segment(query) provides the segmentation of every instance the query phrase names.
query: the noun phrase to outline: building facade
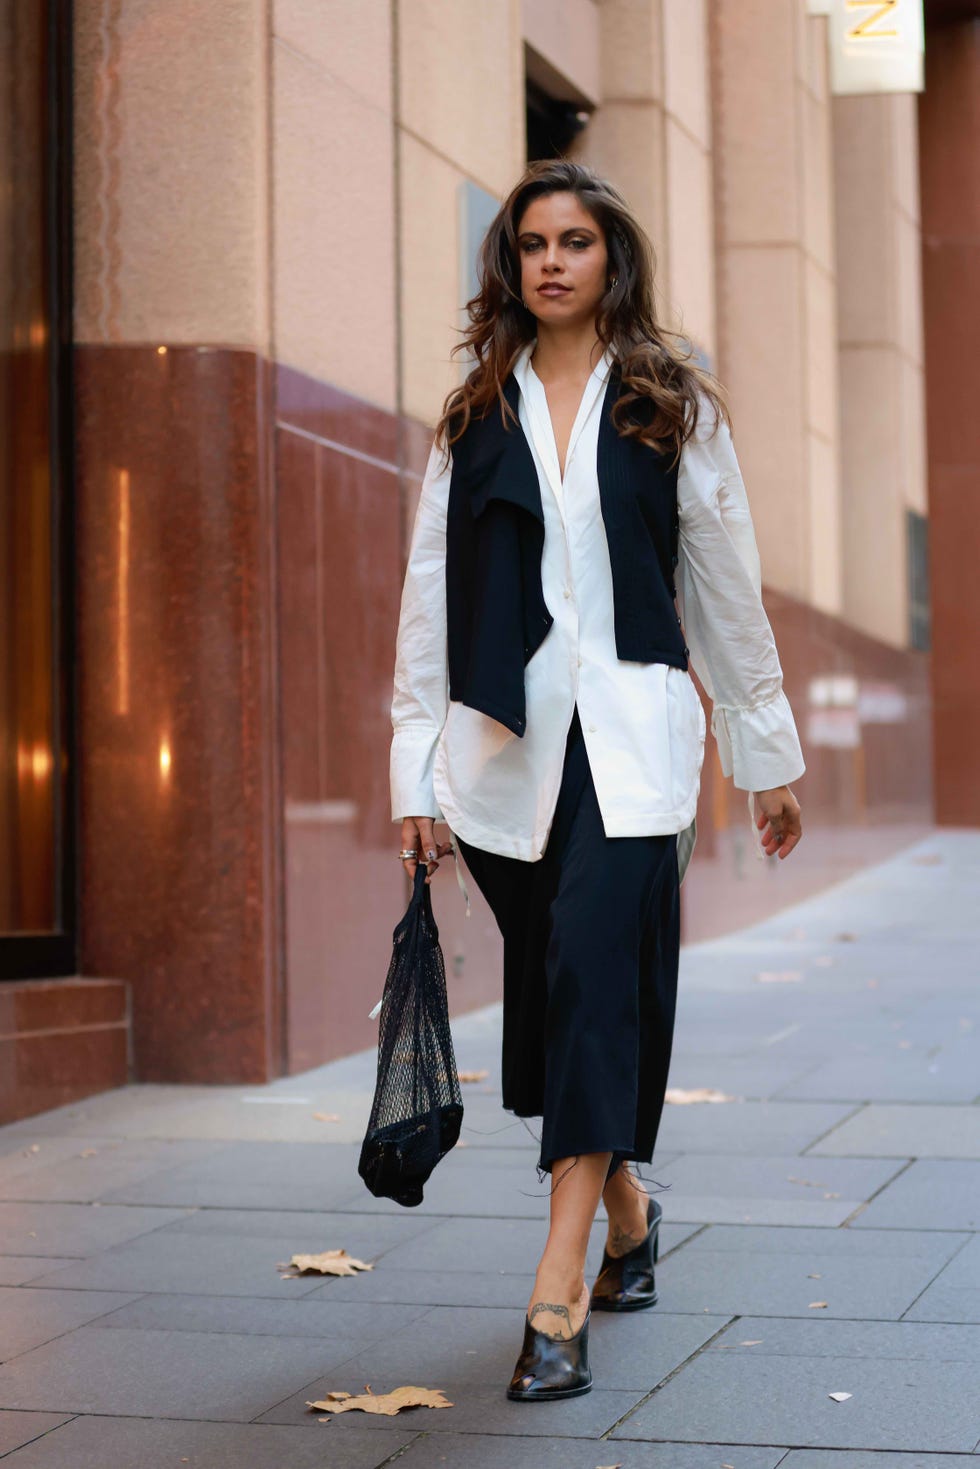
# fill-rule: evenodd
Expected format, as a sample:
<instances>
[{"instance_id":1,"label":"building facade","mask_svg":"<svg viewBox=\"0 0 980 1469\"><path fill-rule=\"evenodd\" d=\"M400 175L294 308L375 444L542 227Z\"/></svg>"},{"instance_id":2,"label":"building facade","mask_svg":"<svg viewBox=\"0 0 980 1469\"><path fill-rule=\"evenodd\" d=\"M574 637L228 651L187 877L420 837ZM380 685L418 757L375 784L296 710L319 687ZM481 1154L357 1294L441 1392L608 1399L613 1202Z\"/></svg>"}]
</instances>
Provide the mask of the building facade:
<instances>
[{"instance_id":1,"label":"building facade","mask_svg":"<svg viewBox=\"0 0 980 1469\"><path fill-rule=\"evenodd\" d=\"M0 1115L12 1118L124 1080L257 1083L369 1045L393 927L408 897L388 802L389 706L401 578L432 424L460 369L450 361L483 229L529 158L561 150L595 165L625 192L655 243L660 319L692 342L728 388L776 638L809 769L798 785L807 837L787 865L754 860L745 797L723 780L709 735L702 781L698 850L683 892L689 940L741 925L913 840L934 821L980 822L980 785L965 732L980 700L971 661L980 591L969 564L980 491L969 321L976 319L980 195L974 137L980 94L977 7L926 0L925 90L837 95L832 86L833 7L859 0L168 0L51 0L34 24L9 0L1 8L14 87L0 142L0 165L14 183L0 228L10 291L2 324L7 442L0 496L5 626L0 654ZM494 922L476 894L469 921L445 863L434 892L455 1009L496 999L499 956Z\"/></svg>"}]
</instances>

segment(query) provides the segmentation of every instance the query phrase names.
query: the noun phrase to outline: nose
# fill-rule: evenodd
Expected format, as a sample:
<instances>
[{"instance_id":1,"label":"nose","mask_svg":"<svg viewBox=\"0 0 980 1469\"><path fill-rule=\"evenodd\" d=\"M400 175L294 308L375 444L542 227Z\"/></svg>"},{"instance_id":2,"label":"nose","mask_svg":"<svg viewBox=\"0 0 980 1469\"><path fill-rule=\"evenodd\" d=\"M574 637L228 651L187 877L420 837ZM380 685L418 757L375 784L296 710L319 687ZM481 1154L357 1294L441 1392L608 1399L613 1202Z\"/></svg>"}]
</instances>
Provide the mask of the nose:
<instances>
[{"instance_id":1,"label":"nose","mask_svg":"<svg viewBox=\"0 0 980 1469\"><path fill-rule=\"evenodd\" d=\"M559 253L559 248L556 242L552 242L547 245L545 258L543 264L545 269L552 272L561 269L561 263Z\"/></svg>"}]
</instances>

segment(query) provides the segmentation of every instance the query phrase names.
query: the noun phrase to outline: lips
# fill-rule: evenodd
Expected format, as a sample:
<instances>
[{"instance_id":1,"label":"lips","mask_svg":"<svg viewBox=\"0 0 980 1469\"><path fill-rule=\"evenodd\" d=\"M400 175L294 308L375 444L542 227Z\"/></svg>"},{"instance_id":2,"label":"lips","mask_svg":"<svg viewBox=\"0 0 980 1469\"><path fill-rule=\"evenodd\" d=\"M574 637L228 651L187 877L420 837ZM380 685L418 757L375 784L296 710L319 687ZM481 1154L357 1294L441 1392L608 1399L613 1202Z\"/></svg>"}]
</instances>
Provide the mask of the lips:
<instances>
[{"instance_id":1,"label":"lips","mask_svg":"<svg viewBox=\"0 0 980 1469\"><path fill-rule=\"evenodd\" d=\"M555 283L548 283L537 288L537 293L546 296L562 296L569 293L570 288L559 285Z\"/></svg>"}]
</instances>

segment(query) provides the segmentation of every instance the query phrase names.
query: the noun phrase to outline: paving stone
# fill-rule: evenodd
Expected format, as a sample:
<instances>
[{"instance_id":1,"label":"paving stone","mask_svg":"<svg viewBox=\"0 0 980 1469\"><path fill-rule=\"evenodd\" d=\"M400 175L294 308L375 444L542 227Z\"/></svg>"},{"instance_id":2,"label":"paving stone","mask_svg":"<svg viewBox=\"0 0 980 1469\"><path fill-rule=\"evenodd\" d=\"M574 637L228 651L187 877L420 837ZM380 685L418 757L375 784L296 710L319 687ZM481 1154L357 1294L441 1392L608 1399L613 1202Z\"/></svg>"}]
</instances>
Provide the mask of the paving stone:
<instances>
[{"instance_id":1,"label":"paving stone","mask_svg":"<svg viewBox=\"0 0 980 1469\"><path fill-rule=\"evenodd\" d=\"M677 1036L678 1043L672 1054L668 1083L670 1087L687 1088L710 1087L747 1100L764 1100L782 1097L784 1089L806 1077L815 1067L812 1059L803 1060L755 1054L747 1057L702 1055L681 1042L686 1038ZM818 1093L815 1100L839 1100L831 1096L825 1097Z\"/></svg>"},{"instance_id":2,"label":"paving stone","mask_svg":"<svg viewBox=\"0 0 980 1469\"><path fill-rule=\"evenodd\" d=\"M49 1432L67 1420L67 1415L56 1413L36 1413L13 1411L0 1411L0 1456L10 1454L14 1450Z\"/></svg>"},{"instance_id":3,"label":"paving stone","mask_svg":"<svg viewBox=\"0 0 980 1469\"><path fill-rule=\"evenodd\" d=\"M283 1280L277 1266L311 1241L287 1238L156 1233L151 1238L142 1238L38 1278L34 1284L77 1289L103 1289L178 1294L196 1292L206 1295L273 1297L286 1301L303 1297L318 1288L322 1277L311 1275ZM340 1247L319 1239L317 1249Z\"/></svg>"},{"instance_id":4,"label":"paving stone","mask_svg":"<svg viewBox=\"0 0 980 1469\"><path fill-rule=\"evenodd\" d=\"M802 1356L859 1359L980 1362L980 1329L972 1325L935 1323L829 1320L815 1317L805 1320L758 1316L742 1318L706 1350L712 1353L743 1355L741 1341L759 1339L759 1345L745 1351L754 1356Z\"/></svg>"},{"instance_id":5,"label":"paving stone","mask_svg":"<svg viewBox=\"0 0 980 1469\"><path fill-rule=\"evenodd\" d=\"M968 1103L977 1100L980 1052L936 1058L929 1049L911 1050L898 1049L896 1041L894 1053L884 1055L872 1053L833 1057L780 1088L776 1094L782 1099L821 1099L829 1101L880 1102Z\"/></svg>"},{"instance_id":6,"label":"paving stone","mask_svg":"<svg viewBox=\"0 0 980 1469\"><path fill-rule=\"evenodd\" d=\"M685 1247L685 1251L772 1251L778 1253L798 1253L806 1255L817 1250L830 1257L858 1258L879 1256L921 1258L933 1263L937 1270L970 1240L970 1234L959 1232L868 1229L858 1232L849 1227L837 1230L801 1227L777 1226L770 1227L717 1224L702 1229Z\"/></svg>"},{"instance_id":7,"label":"paving stone","mask_svg":"<svg viewBox=\"0 0 980 1469\"><path fill-rule=\"evenodd\" d=\"M132 1294L75 1290L56 1290L21 1287L17 1288L0 1288L0 1361L6 1361L43 1343L71 1331L76 1327L138 1299Z\"/></svg>"},{"instance_id":8,"label":"paving stone","mask_svg":"<svg viewBox=\"0 0 980 1469\"><path fill-rule=\"evenodd\" d=\"M326 1296L292 1301L218 1296L149 1294L97 1321L105 1329L124 1327L298 1337L342 1338L351 1344L351 1353L398 1331L430 1310L428 1304L411 1306L332 1301Z\"/></svg>"},{"instance_id":9,"label":"paving stone","mask_svg":"<svg viewBox=\"0 0 980 1469\"><path fill-rule=\"evenodd\" d=\"M349 1343L318 1339L130 1329L109 1330L84 1325L69 1335L39 1347L0 1366L0 1407L140 1417L187 1418L248 1422L351 1353Z\"/></svg>"},{"instance_id":10,"label":"paving stone","mask_svg":"<svg viewBox=\"0 0 980 1469\"><path fill-rule=\"evenodd\" d=\"M432 1440L422 1434L398 1460L399 1469L453 1469L579 1469L596 1469L597 1461L620 1462L624 1469L718 1469L723 1462L733 1463L735 1469L773 1469L784 1462L785 1448L748 1448L744 1446L671 1444L616 1443L615 1452L608 1452L593 1441L562 1437L547 1441L480 1434L445 1433L439 1436L434 1456Z\"/></svg>"},{"instance_id":11,"label":"paving stone","mask_svg":"<svg viewBox=\"0 0 980 1469\"><path fill-rule=\"evenodd\" d=\"M893 1453L872 1451L868 1452L801 1449L791 1451L779 1463L779 1469L976 1469L977 1459L973 1456L901 1452Z\"/></svg>"},{"instance_id":12,"label":"paving stone","mask_svg":"<svg viewBox=\"0 0 980 1469\"><path fill-rule=\"evenodd\" d=\"M817 1299L827 1302L825 1314L834 1317L899 1319L934 1278L940 1262L926 1257L906 1257L897 1265L895 1256L824 1254L818 1245L808 1252L779 1253L775 1247L761 1244L756 1252L708 1249L681 1251L657 1277L662 1309L675 1312L719 1311L727 1313L811 1316L810 1304Z\"/></svg>"},{"instance_id":13,"label":"paving stone","mask_svg":"<svg viewBox=\"0 0 980 1469\"><path fill-rule=\"evenodd\" d=\"M659 1196L665 1212L682 1221L835 1226L843 1222L866 1199L900 1171L901 1164L895 1160L821 1159L818 1164L792 1155L768 1157L691 1154L680 1159L663 1173L662 1181L670 1185L670 1192Z\"/></svg>"},{"instance_id":14,"label":"paving stone","mask_svg":"<svg viewBox=\"0 0 980 1469\"><path fill-rule=\"evenodd\" d=\"M106 1139L97 1143L75 1139L72 1154L60 1146L57 1151L63 1154L44 1165L21 1169L14 1166L5 1176L0 1159L0 1199L15 1200L88 1202L105 1197L126 1184L139 1182L186 1161L210 1156L221 1144L182 1141ZM43 1147L36 1159L44 1157L48 1149ZM60 1145L71 1140L58 1139Z\"/></svg>"},{"instance_id":15,"label":"paving stone","mask_svg":"<svg viewBox=\"0 0 980 1469\"><path fill-rule=\"evenodd\" d=\"M791 1154L800 1153L851 1114L853 1107L849 1104L806 1102L739 1101L727 1104L668 1105L665 1109L657 1145L666 1152L687 1153Z\"/></svg>"},{"instance_id":16,"label":"paving stone","mask_svg":"<svg viewBox=\"0 0 980 1469\"><path fill-rule=\"evenodd\" d=\"M60 1266L66 1266L72 1263L72 1259L68 1257L0 1255L0 1286L13 1286L23 1284Z\"/></svg>"},{"instance_id":17,"label":"paving stone","mask_svg":"<svg viewBox=\"0 0 980 1469\"><path fill-rule=\"evenodd\" d=\"M887 1449L917 1449L933 1452L970 1452L980 1436L980 1410L977 1405L977 1363L949 1361L850 1359L802 1355L789 1357L759 1356L757 1348L734 1352L706 1351L690 1362L612 1435L700 1442L719 1441L861 1448L871 1443ZM830 1399L830 1392L850 1391L852 1398L841 1404Z\"/></svg>"},{"instance_id":18,"label":"paving stone","mask_svg":"<svg viewBox=\"0 0 980 1469\"><path fill-rule=\"evenodd\" d=\"M980 1159L980 1107L948 1105L894 1105L872 1104L862 1109L813 1145L809 1152L811 1156L846 1155L867 1157L971 1159Z\"/></svg>"},{"instance_id":19,"label":"paving stone","mask_svg":"<svg viewBox=\"0 0 980 1469\"><path fill-rule=\"evenodd\" d=\"M145 1208L51 1202L41 1203L0 1202L0 1237L11 1254L72 1257L85 1256L157 1230L162 1226L182 1218L183 1211L176 1208Z\"/></svg>"},{"instance_id":20,"label":"paving stone","mask_svg":"<svg viewBox=\"0 0 980 1469\"><path fill-rule=\"evenodd\" d=\"M328 1426L321 1426L321 1433L308 1433L299 1428L169 1420L103 1417L77 1417L8 1459L12 1469L135 1469L179 1469L183 1460L200 1469L306 1469L375 1469L392 1453L413 1440L415 1433L402 1427L383 1438L355 1428L345 1433L342 1442L332 1440ZM50 1415L10 1415L41 1417Z\"/></svg>"},{"instance_id":21,"label":"paving stone","mask_svg":"<svg viewBox=\"0 0 980 1469\"><path fill-rule=\"evenodd\" d=\"M452 1410L426 1410L423 1418L412 1420L431 1439L449 1433L555 1438L601 1438L642 1399L640 1393L596 1388L582 1397L552 1403L523 1404L509 1401L504 1394L517 1354L513 1352L502 1382L496 1380L490 1388L469 1387L454 1403ZM344 1370L311 1382L304 1390L260 1416L260 1423L307 1423L317 1426L317 1415L306 1407L307 1400L315 1401L331 1390L344 1390ZM401 1426L396 1419L350 1413L337 1418L328 1429L341 1442L340 1435L351 1431L353 1418L385 1438ZM597 1448L596 1465L615 1462L623 1456L617 1453L606 1459L606 1445ZM376 1377L371 1382L373 1391L384 1391L399 1384ZM350 1391L361 1391L364 1384L354 1381ZM438 1449L433 1449L432 1465L438 1465ZM416 1383L412 1385L439 1387L440 1383Z\"/></svg>"},{"instance_id":22,"label":"paving stone","mask_svg":"<svg viewBox=\"0 0 980 1469\"><path fill-rule=\"evenodd\" d=\"M115 1190L105 1198L107 1203L192 1207L265 1208L272 1199L283 1209L328 1211L346 1199L370 1198L356 1172L357 1152L352 1148L325 1149L310 1143L276 1142L234 1142L207 1156Z\"/></svg>"},{"instance_id":23,"label":"paving stone","mask_svg":"<svg viewBox=\"0 0 980 1469\"><path fill-rule=\"evenodd\" d=\"M980 1161L943 1161L929 1159L915 1162L883 1190L853 1221L853 1227L904 1228L980 1231Z\"/></svg>"},{"instance_id":24,"label":"paving stone","mask_svg":"<svg viewBox=\"0 0 980 1469\"><path fill-rule=\"evenodd\" d=\"M907 1311L905 1316L906 1320L980 1323L980 1237L975 1236L959 1251L945 1268Z\"/></svg>"},{"instance_id":25,"label":"paving stone","mask_svg":"<svg viewBox=\"0 0 980 1469\"><path fill-rule=\"evenodd\" d=\"M375 1262L392 1250L439 1226L441 1219L424 1217L413 1211L402 1209L399 1214L385 1215L334 1212L205 1208L190 1212L163 1228L159 1233L229 1238L236 1235L292 1242L290 1252L317 1252L325 1248L343 1247L360 1258Z\"/></svg>"}]
</instances>

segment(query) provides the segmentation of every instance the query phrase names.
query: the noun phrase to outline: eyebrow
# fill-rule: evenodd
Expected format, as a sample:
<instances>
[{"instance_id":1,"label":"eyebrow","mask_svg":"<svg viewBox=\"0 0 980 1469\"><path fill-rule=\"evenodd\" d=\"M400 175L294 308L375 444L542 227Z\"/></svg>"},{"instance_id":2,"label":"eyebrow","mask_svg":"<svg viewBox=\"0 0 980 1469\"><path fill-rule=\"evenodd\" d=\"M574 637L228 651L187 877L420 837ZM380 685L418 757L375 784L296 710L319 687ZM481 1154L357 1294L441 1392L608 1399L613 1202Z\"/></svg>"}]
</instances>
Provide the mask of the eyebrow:
<instances>
[{"instance_id":1,"label":"eyebrow","mask_svg":"<svg viewBox=\"0 0 980 1469\"><path fill-rule=\"evenodd\" d=\"M560 237L563 240L570 236L582 234L597 238L596 232L589 227L585 226L567 228L563 231ZM531 239L543 239L544 237L540 232L530 231L522 231L518 236L518 240Z\"/></svg>"}]
</instances>

